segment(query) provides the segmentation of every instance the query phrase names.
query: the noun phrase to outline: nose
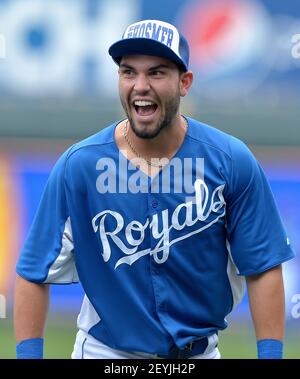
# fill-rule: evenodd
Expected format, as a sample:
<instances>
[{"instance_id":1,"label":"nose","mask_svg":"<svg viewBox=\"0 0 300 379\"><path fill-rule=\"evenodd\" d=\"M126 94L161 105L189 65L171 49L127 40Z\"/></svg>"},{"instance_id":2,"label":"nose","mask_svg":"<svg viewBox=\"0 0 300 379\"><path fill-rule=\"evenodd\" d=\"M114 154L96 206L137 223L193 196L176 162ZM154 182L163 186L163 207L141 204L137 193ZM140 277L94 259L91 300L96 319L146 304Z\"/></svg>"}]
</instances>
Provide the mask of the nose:
<instances>
[{"instance_id":1,"label":"nose","mask_svg":"<svg viewBox=\"0 0 300 379\"><path fill-rule=\"evenodd\" d=\"M135 91L141 93L146 92L150 89L150 85L149 80L145 74L140 74L135 77L134 87Z\"/></svg>"}]
</instances>

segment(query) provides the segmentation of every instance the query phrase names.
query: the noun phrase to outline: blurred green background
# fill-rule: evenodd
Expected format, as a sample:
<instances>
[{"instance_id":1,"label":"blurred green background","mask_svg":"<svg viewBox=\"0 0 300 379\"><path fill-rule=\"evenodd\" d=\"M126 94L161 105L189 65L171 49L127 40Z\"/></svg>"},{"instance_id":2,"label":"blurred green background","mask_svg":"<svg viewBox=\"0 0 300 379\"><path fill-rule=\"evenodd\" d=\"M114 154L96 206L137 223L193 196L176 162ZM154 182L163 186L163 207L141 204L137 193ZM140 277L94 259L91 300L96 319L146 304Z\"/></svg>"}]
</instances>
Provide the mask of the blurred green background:
<instances>
[{"instance_id":1,"label":"blurred green background","mask_svg":"<svg viewBox=\"0 0 300 379\"><path fill-rule=\"evenodd\" d=\"M50 316L48 320L45 338L45 359L69 359L72 353L76 332L75 323L76 325L76 316L56 315ZM232 321L227 329L219 334L219 348L223 359L256 359L256 342L251 322L242 322ZM0 323L0 333L1 337L0 350L0 358L15 358L15 346L11 320L2 320ZM298 325L288 329L286 334L284 355L286 359L300 359L299 343L300 339L300 331Z\"/></svg>"}]
</instances>

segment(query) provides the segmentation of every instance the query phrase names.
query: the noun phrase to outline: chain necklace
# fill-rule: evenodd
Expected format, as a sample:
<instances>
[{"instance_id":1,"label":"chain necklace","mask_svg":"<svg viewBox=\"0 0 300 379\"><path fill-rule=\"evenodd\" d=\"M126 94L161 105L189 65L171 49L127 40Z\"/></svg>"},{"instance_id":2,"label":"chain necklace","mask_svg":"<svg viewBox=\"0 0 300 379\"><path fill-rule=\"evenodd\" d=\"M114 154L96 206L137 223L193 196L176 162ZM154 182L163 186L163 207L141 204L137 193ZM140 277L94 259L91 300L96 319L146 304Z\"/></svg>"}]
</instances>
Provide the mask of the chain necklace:
<instances>
[{"instance_id":1,"label":"chain necklace","mask_svg":"<svg viewBox=\"0 0 300 379\"><path fill-rule=\"evenodd\" d=\"M148 159L143 156L139 153L138 152L130 140L128 136L128 119L125 124L123 129L124 133L124 137L128 145L131 150L137 157L146 161L149 166L158 167L162 167L164 162L162 164L161 160L163 159L159 159L157 160L161 163L157 163L153 162L153 159L151 160ZM188 127L188 125L187 120L183 117L185 123L186 131Z\"/></svg>"}]
</instances>

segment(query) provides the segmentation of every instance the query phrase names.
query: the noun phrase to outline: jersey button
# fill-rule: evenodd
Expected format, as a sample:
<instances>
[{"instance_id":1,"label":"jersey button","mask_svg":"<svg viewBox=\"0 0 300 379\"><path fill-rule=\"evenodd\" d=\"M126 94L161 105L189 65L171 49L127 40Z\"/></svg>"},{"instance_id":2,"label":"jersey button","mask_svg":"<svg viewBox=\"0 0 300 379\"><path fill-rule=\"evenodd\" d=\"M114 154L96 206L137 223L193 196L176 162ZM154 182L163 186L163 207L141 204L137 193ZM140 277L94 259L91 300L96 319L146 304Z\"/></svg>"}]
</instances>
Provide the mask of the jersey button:
<instances>
[{"instance_id":1,"label":"jersey button","mask_svg":"<svg viewBox=\"0 0 300 379\"><path fill-rule=\"evenodd\" d=\"M155 198L153 201L152 199L152 208L155 209L157 208L159 203L158 202Z\"/></svg>"}]
</instances>

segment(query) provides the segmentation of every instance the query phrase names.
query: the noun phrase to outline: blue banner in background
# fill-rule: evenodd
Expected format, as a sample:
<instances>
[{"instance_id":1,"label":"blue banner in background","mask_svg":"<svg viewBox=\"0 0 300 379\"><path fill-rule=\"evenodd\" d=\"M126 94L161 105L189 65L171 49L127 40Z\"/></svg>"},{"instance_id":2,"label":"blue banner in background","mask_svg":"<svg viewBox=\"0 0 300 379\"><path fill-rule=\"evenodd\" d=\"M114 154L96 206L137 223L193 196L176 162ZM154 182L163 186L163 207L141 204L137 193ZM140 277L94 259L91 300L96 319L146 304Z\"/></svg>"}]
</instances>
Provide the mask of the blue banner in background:
<instances>
[{"instance_id":1,"label":"blue banner in background","mask_svg":"<svg viewBox=\"0 0 300 379\"><path fill-rule=\"evenodd\" d=\"M300 88L300 8L298 3L293 0L278 2L267 0L157 0L150 1L144 0L75 0L71 1L55 0L17 0L5 1L1 0L0 5L0 94L5 95L40 96L55 96L64 97L88 95L116 96L116 68L107 53L109 45L118 40L129 23L145 18L151 19L157 18L174 23L180 27L191 43L191 67L197 75L194 87L194 92L210 99L218 98L222 99L248 97L262 92L272 96L299 96Z\"/></svg>"},{"instance_id":2,"label":"blue banner in background","mask_svg":"<svg viewBox=\"0 0 300 379\"><path fill-rule=\"evenodd\" d=\"M251 96L261 92L274 96L279 96L282 92L290 96L299 92L300 77L299 73L300 63L298 58L298 33L300 33L300 21L299 12L294 2L288 1L278 7L272 2L253 0L212 0L185 2L181 9L176 15L179 24L190 42L192 67L199 77L195 92L207 94L207 97L214 99L237 98Z\"/></svg>"}]
</instances>

